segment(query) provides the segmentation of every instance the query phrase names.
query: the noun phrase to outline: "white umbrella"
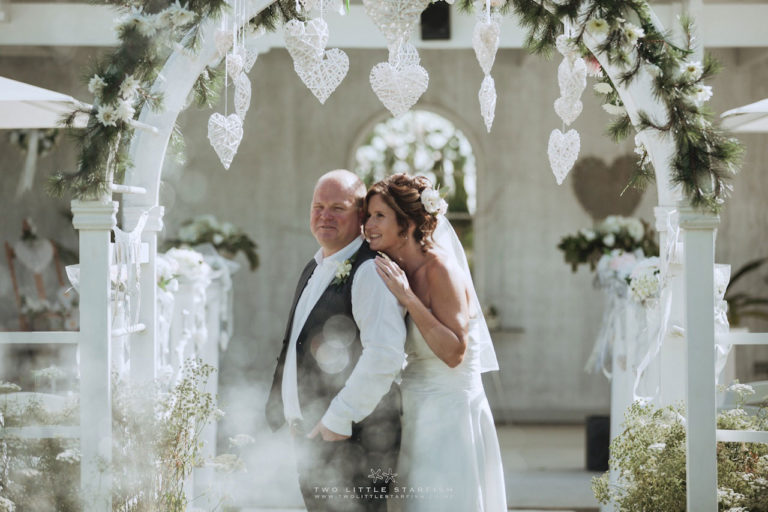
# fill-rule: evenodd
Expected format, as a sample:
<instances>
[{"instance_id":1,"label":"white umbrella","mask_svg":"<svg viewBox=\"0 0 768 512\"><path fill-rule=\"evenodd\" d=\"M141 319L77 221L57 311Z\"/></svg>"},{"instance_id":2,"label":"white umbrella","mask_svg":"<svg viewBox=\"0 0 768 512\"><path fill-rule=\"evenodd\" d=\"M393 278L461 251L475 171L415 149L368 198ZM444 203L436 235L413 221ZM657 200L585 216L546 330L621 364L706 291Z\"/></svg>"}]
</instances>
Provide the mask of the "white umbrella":
<instances>
[{"instance_id":1,"label":"white umbrella","mask_svg":"<svg viewBox=\"0 0 768 512\"><path fill-rule=\"evenodd\" d=\"M723 127L733 132L754 133L763 133L768 132L768 98L760 101L726 111L721 115Z\"/></svg>"},{"instance_id":2,"label":"white umbrella","mask_svg":"<svg viewBox=\"0 0 768 512\"><path fill-rule=\"evenodd\" d=\"M82 103L70 96L6 78L0 76L0 129L40 129L61 127L61 121L63 117L79 107L89 109L90 105ZM84 128L88 120L87 113L76 116L74 126L78 128Z\"/></svg>"}]
</instances>

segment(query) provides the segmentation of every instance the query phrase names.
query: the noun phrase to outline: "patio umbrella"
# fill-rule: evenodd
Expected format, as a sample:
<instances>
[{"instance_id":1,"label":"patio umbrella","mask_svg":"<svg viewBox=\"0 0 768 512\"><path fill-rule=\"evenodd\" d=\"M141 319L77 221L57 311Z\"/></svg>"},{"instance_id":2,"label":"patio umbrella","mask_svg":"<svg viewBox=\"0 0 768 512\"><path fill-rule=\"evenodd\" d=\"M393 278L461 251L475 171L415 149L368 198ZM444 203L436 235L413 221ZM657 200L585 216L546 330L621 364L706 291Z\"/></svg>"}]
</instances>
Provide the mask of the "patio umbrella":
<instances>
[{"instance_id":1,"label":"patio umbrella","mask_svg":"<svg viewBox=\"0 0 768 512\"><path fill-rule=\"evenodd\" d=\"M40 129L61 127L61 119L78 107L90 108L90 106L79 101L70 96L6 78L0 76L0 129ZM76 117L74 126L78 128L85 128L89 117L84 114Z\"/></svg>"},{"instance_id":2,"label":"patio umbrella","mask_svg":"<svg viewBox=\"0 0 768 512\"><path fill-rule=\"evenodd\" d=\"M723 127L733 132L752 133L764 133L768 132L768 98L757 102L729 110L721 114L722 122Z\"/></svg>"}]
</instances>

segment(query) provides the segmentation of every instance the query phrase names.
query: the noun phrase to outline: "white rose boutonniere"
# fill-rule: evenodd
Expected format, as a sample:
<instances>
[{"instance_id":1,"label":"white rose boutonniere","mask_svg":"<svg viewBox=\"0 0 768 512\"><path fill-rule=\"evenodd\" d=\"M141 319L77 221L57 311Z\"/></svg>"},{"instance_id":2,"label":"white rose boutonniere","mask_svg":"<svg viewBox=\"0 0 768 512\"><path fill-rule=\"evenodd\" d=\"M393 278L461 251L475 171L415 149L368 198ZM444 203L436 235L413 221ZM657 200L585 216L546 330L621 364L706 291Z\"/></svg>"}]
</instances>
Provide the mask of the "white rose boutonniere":
<instances>
[{"instance_id":1,"label":"white rose boutonniere","mask_svg":"<svg viewBox=\"0 0 768 512\"><path fill-rule=\"evenodd\" d=\"M352 267L352 262L354 261L354 257L338 263L337 269L333 280L331 283L331 285L339 286L345 283L349 277Z\"/></svg>"}]
</instances>

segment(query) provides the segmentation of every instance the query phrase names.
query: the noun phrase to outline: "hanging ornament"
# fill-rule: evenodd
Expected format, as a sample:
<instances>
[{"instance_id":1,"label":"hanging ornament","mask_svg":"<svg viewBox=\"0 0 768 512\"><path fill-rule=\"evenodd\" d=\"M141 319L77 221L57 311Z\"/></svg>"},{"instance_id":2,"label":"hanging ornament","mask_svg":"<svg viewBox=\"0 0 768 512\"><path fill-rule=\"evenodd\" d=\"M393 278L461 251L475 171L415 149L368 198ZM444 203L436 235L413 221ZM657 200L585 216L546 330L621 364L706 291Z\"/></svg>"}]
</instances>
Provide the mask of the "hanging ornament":
<instances>
[{"instance_id":1,"label":"hanging ornament","mask_svg":"<svg viewBox=\"0 0 768 512\"><path fill-rule=\"evenodd\" d=\"M420 16L431 0L363 0L364 7L367 14L385 37L389 46L407 40L420 20Z\"/></svg>"},{"instance_id":2,"label":"hanging ornament","mask_svg":"<svg viewBox=\"0 0 768 512\"><path fill-rule=\"evenodd\" d=\"M572 129L564 134L558 129L554 129L550 135L548 146L548 156L551 168L558 185L561 185L575 163L579 153L580 147L580 138L578 132Z\"/></svg>"},{"instance_id":3,"label":"hanging ornament","mask_svg":"<svg viewBox=\"0 0 768 512\"><path fill-rule=\"evenodd\" d=\"M233 32L224 30L219 30L215 33L214 40L218 55L222 56L226 55L230 48L232 47L234 39Z\"/></svg>"},{"instance_id":4,"label":"hanging ornament","mask_svg":"<svg viewBox=\"0 0 768 512\"><path fill-rule=\"evenodd\" d=\"M242 121L244 121L246 113L249 108L251 99L252 89L250 81L245 73L241 73L234 81L235 88L234 101L235 112Z\"/></svg>"},{"instance_id":5,"label":"hanging ornament","mask_svg":"<svg viewBox=\"0 0 768 512\"><path fill-rule=\"evenodd\" d=\"M25 267L35 274L39 274L43 272L48 265L52 262L54 255L54 250L53 245L50 240L43 238L35 237L37 238L16 241L13 245L13 249L17 260Z\"/></svg>"},{"instance_id":6,"label":"hanging ornament","mask_svg":"<svg viewBox=\"0 0 768 512\"><path fill-rule=\"evenodd\" d=\"M482 115L488 132L490 133L495 114L495 111L497 96L495 88L495 83L491 75L487 74L482 83L478 94Z\"/></svg>"},{"instance_id":7,"label":"hanging ornament","mask_svg":"<svg viewBox=\"0 0 768 512\"><path fill-rule=\"evenodd\" d=\"M303 22L294 19L285 24L284 31L285 45L295 64L303 65L311 62L315 62L323 58L325 49L329 35L327 24L323 19L319 18Z\"/></svg>"},{"instance_id":8,"label":"hanging ornament","mask_svg":"<svg viewBox=\"0 0 768 512\"><path fill-rule=\"evenodd\" d=\"M294 68L301 80L319 100L323 104L345 78L349 68L349 59L345 52L336 48L325 51L324 58L305 64L294 63Z\"/></svg>"},{"instance_id":9,"label":"hanging ornament","mask_svg":"<svg viewBox=\"0 0 768 512\"><path fill-rule=\"evenodd\" d=\"M244 60L242 56L234 51L226 54L226 71L229 76L233 81L242 73L244 66Z\"/></svg>"},{"instance_id":10,"label":"hanging ornament","mask_svg":"<svg viewBox=\"0 0 768 512\"><path fill-rule=\"evenodd\" d=\"M565 57L571 62L578 58L580 54L578 47L568 35L562 34L556 38L556 48L559 53Z\"/></svg>"},{"instance_id":11,"label":"hanging ornament","mask_svg":"<svg viewBox=\"0 0 768 512\"><path fill-rule=\"evenodd\" d=\"M576 120L583 110L583 104L579 99L573 100L572 98L564 97L557 98L554 103L554 109L559 118L567 125L571 124Z\"/></svg>"},{"instance_id":12,"label":"hanging ornament","mask_svg":"<svg viewBox=\"0 0 768 512\"><path fill-rule=\"evenodd\" d=\"M586 63L582 58L578 58L571 62L566 56L558 67L558 80L561 96L571 98L578 98L583 92L586 87Z\"/></svg>"},{"instance_id":13,"label":"hanging ornament","mask_svg":"<svg viewBox=\"0 0 768 512\"><path fill-rule=\"evenodd\" d=\"M405 43L403 44L394 46L389 48L389 52L388 61L390 65L398 69L410 66L418 66L420 62L420 57L415 46L409 43Z\"/></svg>"},{"instance_id":14,"label":"hanging ornament","mask_svg":"<svg viewBox=\"0 0 768 512\"><path fill-rule=\"evenodd\" d=\"M245 73L249 73L258 58L259 52L256 48L246 46L244 49L244 53L243 58L244 62L243 67Z\"/></svg>"},{"instance_id":15,"label":"hanging ornament","mask_svg":"<svg viewBox=\"0 0 768 512\"><path fill-rule=\"evenodd\" d=\"M236 153L243 136L243 128L241 118L236 114L231 114L226 117L219 113L215 113L210 116L208 123L208 137L211 144L225 169L229 169L231 163Z\"/></svg>"},{"instance_id":16,"label":"hanging ornament","mask_svg":"<svg viewBox=\"0 0 768 512\"><path fill-rule=\"evenodd\" d=\"M489 19L479 19L475 26L472 39L474 51L479 64L486 75L489 74L494 62L499 45L500 35L500 26L497 21Z\"/></svg>"},{"instance_id":17,"label":"hanging ornament","mask_svg":"<svg viewBox=\"0 0 768 512\"><path fill-rule=\"evenodd\" d=\"M376 64L371 71L369 78L373 91L388 110L396 117L408 111L418 100L428 87L429 76L425 69L417 64L401 65L397 68L388 62Z\"/></svg>"}]
</instances>

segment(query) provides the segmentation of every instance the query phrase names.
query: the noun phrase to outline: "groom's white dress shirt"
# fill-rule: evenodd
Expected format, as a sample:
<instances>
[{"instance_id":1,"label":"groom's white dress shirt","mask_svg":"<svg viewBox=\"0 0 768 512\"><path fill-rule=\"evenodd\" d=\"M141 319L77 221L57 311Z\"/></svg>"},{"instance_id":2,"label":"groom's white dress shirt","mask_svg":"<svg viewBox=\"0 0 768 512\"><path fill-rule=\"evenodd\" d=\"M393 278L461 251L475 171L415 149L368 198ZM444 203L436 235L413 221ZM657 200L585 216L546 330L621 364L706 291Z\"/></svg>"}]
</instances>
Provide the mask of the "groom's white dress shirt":
<instances>
[{"instance_id":1,"label":"groom's white dress shirt","mask_svg":"<svg viewBox=\"0 0 768 512\"><path fill-rule=\"evenodd\" d=\"M325 427L341 435L351 435L351 424L362 420L372 412L401 370L405 359L404 348L406 329L403 317L405 312L376 271L374 260L370 259L361 264L354 275L351 289L353 317L360 331L360 338L363 350L356 365L341 391L335 396L321 421ZM318 300L334 278L339 264L353 256L363 243L362 238L358 238L343 249L325 258L321 249L314 255L317 265L306 285L296 305L285 363L282 384L282 392L285 419L289 422L302 419L298 396L296 342L304 324ZM310 430L315 425L307 425Z\"/></svg>"}]
</instances>

